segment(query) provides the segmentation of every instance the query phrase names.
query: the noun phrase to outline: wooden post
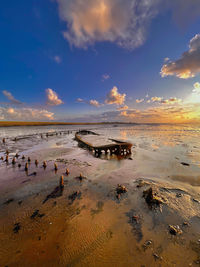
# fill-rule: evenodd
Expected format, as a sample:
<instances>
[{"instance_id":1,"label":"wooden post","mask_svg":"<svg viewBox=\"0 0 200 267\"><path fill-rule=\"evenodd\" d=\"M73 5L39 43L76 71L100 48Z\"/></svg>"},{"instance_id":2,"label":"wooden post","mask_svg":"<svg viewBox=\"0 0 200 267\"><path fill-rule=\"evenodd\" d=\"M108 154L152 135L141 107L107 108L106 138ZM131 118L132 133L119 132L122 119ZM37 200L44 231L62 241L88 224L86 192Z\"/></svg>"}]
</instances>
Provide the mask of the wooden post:
<instances>
[{"instance_id":1,"label":"wooden post","mask_svg":"<svg viewBox=\"0 0 200 267\"><path fill-rule=\"evenodd\" d=\"M28 163L26 163L25 166L25 170L27 173L28 169Z\"/></svg>"},{"instance_id":2,"label":"wooden post","mask_svg":"<svg viewBox=\"0 0 200 267\"><path fill-rule=\"evenodd\" d=\"M65 188L64 187L64 179L62 175L60 178L60 184L59 184L61 189Z\"/></svg>"},{"instance_id":3,"label":"wooden post","mask_svg":"<svg viewBox=\"0 0 200 267\"><path fill-rule=\"evenodd\" d=\"M58 169L57 165L58 164L54 163L54 168L56 172Z\"/></svg>"}]
</instances>

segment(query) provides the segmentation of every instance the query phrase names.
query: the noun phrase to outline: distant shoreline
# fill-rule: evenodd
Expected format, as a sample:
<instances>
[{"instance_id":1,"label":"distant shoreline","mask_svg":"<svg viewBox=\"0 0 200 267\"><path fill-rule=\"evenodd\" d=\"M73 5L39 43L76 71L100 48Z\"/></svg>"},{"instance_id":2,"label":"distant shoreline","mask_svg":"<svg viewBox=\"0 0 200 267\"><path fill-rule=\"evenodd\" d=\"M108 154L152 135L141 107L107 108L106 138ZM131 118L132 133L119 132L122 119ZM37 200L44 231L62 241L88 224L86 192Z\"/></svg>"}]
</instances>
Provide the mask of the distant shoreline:
<instances>
[{"instance_id":1,"label":"distant shoreline","mask_svg":"<svg viewBox=\"0 0 200 267\"><path fill-rule=\"evenodd\" d=\"M94 123L87 122L83 123L79 122L37 122L11 121L0 121L0 127L4 127L23 126L42 126L67 125L114 125L112 124L117 125L168 125L187 124L192 124L190 123L144 123L126 122L92 122Z\"/></svg>"},{"instance_id":2,"label":"distant shoreline","mask_svg":"<svg viewBox=\"0 0 200 267\"><path fill-rule=\"evenodd\" d=\"M1 121L0 123L0 127L4 127L21 126L45 126L62 125L95 125L104 124L102 123L75 123L59 122L22 122L6 121Z\"/></svg>"},{"instance_id":3,"label":"distant shoreline","mask_svg":"<svg viewBox=\"0 0 200 267\"><path fill-rule=\"evenodd\" d=\"M64 122L32 122L14 121L0 121L0 127L5 127L22 126L45 126L62 125L96 125L113 124L138 124L136 123L132 123L114 122L105 122L83 123Z\"/></svg>"}]
</instances>

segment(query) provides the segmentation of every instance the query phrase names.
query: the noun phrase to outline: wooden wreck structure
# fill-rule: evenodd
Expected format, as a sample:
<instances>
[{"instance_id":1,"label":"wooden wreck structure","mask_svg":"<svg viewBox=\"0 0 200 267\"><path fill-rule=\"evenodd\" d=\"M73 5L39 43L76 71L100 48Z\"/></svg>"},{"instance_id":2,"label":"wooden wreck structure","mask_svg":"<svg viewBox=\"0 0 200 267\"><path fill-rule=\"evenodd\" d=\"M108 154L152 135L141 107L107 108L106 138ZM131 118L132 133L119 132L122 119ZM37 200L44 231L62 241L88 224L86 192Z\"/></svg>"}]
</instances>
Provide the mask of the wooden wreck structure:
<instances>
[{"instance_id":1,"label":"wooden wreck structure","mask_svg":"<svg viewBox=\"0 0 200 267\"><path fill-rule=\"evenodd\" d=\"M85 147L89 150L95 153L96 156L100 156L103 152L106 155L110 154L111 155L116 154L114 155L123 156L129 155L131 154L131 150L132 144L127 142L122 141L113 139L109 139L104 137L103 136L88 130L81 130L75 133L75 139L80 145Z\"/></svg>"}]
</instances>

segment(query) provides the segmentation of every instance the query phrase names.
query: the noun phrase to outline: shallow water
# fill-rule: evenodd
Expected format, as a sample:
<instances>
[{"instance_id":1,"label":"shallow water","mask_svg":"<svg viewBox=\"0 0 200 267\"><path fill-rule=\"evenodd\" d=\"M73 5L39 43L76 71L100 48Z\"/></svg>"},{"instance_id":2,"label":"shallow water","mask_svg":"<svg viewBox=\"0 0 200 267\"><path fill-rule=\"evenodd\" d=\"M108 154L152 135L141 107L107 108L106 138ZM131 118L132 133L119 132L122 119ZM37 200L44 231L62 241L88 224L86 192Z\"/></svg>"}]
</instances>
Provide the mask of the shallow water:
<instances>
[{"instance_id":1,"label":"shallow water","mask_svg":"<svg viewBox=\"0 0 200 267\"><path fill-rule=\"evenodd\" d=\"M94 131L106 137L110 137L129 142L133 144L132 155L133 160L138 162L137 171L141 176L150 177L155 176L161 178L171 177L171 179L181 181L195 185L200 185L200 143L199 139L200 133L200 126L196 125L109 125L107 126L103 125L93 126L53 126L11 127L4 127L0 128L0 138L6 137L6 145L0 144L0 155L1 157L6 149L7 149L14 154L17 152L39 150L51 148L77 148L77 143L74 139L74 134L77 130L86 128ZM105 164L106 170L113 169L114 165L118 166L120 163L109 162ZM180 163L186 163L190 165L189 168ZM47 133L54 136L46 137ZM17 136L17 141L13 140ZM90 156L88 152L86 156ZM43 138L40 137L42 133Z\"/></svg>"},{"instance_id":2,"label":"shallow water","mask_svg":"<svg viewBox=\"0 0 200 267\"><path fill-rule=\"evenodd\" d=\"M0 144L1 155L5 156L4 152L7 148L10 152L9 164L0 161L0 266L149 266L199 266L200 254L200 187L200 144L199 139L200 127L188 125L129 125L101 126L68 126L18 127L0 128L0 138L6 137L6 145ZM91 129L105 136L128 141L133 144L131 159L116 160L115 158L109 160L96 158L86 150L79 148L74 138L74 132L80 128ZM144 190L151 186L155 186L166 201L161 207L150 209L142 196ZM124 184L129 192L117 200L115 189L118 183ZM169 224L180 226L183 233L179 236L172 236L167 229ZM65 186L61 194L52 194L59 183L59 175L64 175ZM11 160L17 151L20 155L15 167L11 164ZM138 178L142 178L148 183L142 188L137 188ZM29 155L31 159L28 172L24 172L24 165ZM72 199L72 194L77 191L81 198ZM21 226L16 234L13 230L17 222ZM81 173L87 178L81 182L77 178ZM43 160L47 160L47 169L42 168ZM58 171L54 172L54 164L56 160L58 167ZM70 169L70 176L65 175L66 168ZM38 168L33 162L37 158L39 162ZM133 216L139 216L138 222L133 220ZM189 227L182 225L185 221L189 223ZM52 133L52 136L46 137L46 133ZM26 160L20 159L24 153ZM19 162L23 167L16 167ZM31 217L38 210L38 215ZM43 201L50 195L46 202ZM182 165L183 162L190 165Z\"/></svg>"}]
</instances>

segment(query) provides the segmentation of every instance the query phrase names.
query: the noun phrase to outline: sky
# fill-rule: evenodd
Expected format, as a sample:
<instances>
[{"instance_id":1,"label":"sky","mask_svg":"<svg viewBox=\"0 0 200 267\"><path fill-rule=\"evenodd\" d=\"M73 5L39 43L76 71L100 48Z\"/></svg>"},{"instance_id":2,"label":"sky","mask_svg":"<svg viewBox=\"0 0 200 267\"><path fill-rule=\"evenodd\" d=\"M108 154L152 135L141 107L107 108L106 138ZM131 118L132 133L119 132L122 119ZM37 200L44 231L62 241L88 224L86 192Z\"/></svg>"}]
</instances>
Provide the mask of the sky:
<instances>
[{"instance_id":1,"label":"sky","mask_svg":"<svg viewBox=\"0 0 200 267\"><path fill-rule=\"evenodd\" d=\"M112 122L163 123L200 123L200 0L48 0L39 1L34 0L1 1L0 8L0 121L53 121L76 122Z\"/></svg>"}]
</instances>

